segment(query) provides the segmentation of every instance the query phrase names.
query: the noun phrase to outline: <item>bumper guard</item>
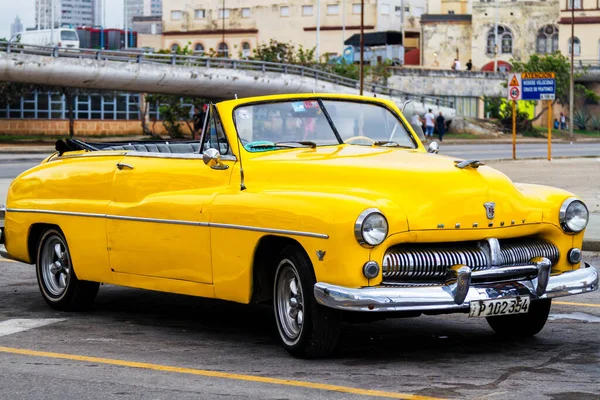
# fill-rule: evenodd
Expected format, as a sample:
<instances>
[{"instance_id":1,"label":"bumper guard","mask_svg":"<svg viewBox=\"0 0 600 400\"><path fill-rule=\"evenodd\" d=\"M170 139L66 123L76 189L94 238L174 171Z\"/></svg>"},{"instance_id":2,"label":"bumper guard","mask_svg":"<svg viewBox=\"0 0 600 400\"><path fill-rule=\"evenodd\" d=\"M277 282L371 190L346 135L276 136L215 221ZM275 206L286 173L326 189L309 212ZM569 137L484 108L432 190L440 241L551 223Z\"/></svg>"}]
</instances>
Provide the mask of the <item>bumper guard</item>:
<instances>
[{"instance_id":1,"label":"bumper guard","mask_svg":"<svg viewBox=\"0 0 600 400\"><path fill-rule=\"evenodd\" d=\"M550 261L544 258L532 259L532 265L488 269L481 271L473 271L468 267L460 265L452 268L444 285L396 287L385 284L377 287L350 288L319 282L314 285L314 295L319 303L330 308L352 311L372 312L419 311L439 311L458 312L469 309L469 303L473 301L498 299L514 297L521 295L529 295L536 299L542 299L573 295L594 291L598 288L599 279L598 273L594 267L586 263L582 268L550 277Z\"/></svg>"}]
</instances>

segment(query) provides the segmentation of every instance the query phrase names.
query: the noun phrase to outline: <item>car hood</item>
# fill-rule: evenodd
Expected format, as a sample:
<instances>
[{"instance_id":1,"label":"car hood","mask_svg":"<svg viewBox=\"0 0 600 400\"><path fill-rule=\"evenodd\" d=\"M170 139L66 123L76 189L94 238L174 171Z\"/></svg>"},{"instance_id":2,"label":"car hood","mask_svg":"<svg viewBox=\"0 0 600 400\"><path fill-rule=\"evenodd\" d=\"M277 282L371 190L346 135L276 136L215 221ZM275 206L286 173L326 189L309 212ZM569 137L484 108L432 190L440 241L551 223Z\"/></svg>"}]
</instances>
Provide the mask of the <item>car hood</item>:
<instances>
[{"instance_id":1,"label":"car hood","mask_svg":"<svg viewBox=\"0 0 600 400\"><path fill-rule=\"evenodd\" d=\"M299 149L275 151L254 154L250 169L246 166L247 172L247 185L260 180L268 187L273 187L350 194L370 199L385 212L385 204L390 201L395 203L404 211L410 231L459 227L465 229L519 225L542 222L542 208L539 199L525 196L507 176L492 168L485 166L460 169L455 166L456 157L430 154L421 151L392 148L343 145L308 149ZM493 203L493 215L486 213L486 203Z\"/></svg>"}]
</instances>

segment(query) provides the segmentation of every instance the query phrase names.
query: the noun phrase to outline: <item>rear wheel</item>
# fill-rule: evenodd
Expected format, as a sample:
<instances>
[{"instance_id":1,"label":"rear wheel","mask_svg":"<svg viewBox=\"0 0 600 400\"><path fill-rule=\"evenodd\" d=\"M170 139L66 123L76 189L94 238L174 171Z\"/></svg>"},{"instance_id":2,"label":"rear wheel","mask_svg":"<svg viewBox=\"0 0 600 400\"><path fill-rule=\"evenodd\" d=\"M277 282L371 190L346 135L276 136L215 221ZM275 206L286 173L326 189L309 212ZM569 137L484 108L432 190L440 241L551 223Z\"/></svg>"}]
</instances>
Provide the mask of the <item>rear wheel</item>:
<instances>
[{"instance_id":1,"label":"rear wheel","mask_svg":"<svg viewBox=\"0 0 600 400\"><path fill-rule=\"evenodd\" d=\"M524 338L533 336L540 332L546 324L551 306L551 299L545 299L541 300L536 300L531 302L529 312L525 314L521 314L502 316L486 317L487 321L490 326L498 335L515 338Z\"/></svg>"},{"instance_id":2,"label":"rear wheel","mask_svg":"<svg viewBox=\"0 0 600 400\"><path fill-rule=\"evenodd\" d=\"M87 308L91 305L98 291L99 284L95 282L80 281L74 271L68 246L64 235L56 229L48 229L42 236L39 242L37 254L36 269L38 284L42 295L47 304L56 310L69 311Z\"/></svg>"},{"instance_id":3,"label":"rear wheel","mask_svg":"<svg viewBox=\"0 0 600 400\"><path fill-rule=\"evenodd\" d=\"M288 352L297 357L308 358L330 355L334 350L340 333L340 316L337 311L317 304L313 292L315 279L310 260L302 250L296 246L287 246L281 253L276 269L273 294L275 317L278 331L281 341Z\"/></svg>"}]
</instances>

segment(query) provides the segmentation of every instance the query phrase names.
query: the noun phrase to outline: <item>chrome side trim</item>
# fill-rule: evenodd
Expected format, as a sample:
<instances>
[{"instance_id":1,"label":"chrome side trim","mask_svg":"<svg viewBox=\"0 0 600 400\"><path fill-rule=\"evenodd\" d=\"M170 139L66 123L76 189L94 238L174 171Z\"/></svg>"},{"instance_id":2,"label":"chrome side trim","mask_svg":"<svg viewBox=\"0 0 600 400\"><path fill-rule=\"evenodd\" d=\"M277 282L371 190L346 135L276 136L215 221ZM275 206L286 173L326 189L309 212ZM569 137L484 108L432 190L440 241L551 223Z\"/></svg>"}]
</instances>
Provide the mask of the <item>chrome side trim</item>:
<instances>
[{"instance_id":1,"label":"chrome side trim","mask_svg":"<svg viewBox=\"0 0 600 400\"><path fill-rule=\"evenodd\" d=\"M138 217L122 216L106 214L108 215L104 216L108 219L117 220L133 221L138 222L158 223L167 224L182 225L195 226L208 227L210 223L206 222L200 222L180 220L165 219L161 219Z\"/></svg>"},{"instance_id":2,"label":"chrome side trim","mask_svg":"<svg viewBox=\"0 0 600 400\"><path fill-rule=\"evenodd\" d=\"M264 228L248 226L240 225L217 223L209 223L210 227L220 228L227 229L233 229L253 231L261 232L266 233L271 233L288 234L296 236L312 237L315 238L328 239L330 235L317 233L300 231L289 230L268 228Z\"/></svg>"},{"instance_id":3,"label":"chrome side trim","mask_svg":"<svg viewBox=\"0 0 600 400\"><path fill-rule=\"evenodd\" d=\"M130 150L126 150L125 156L143 157L150 158L159 158L182 159L194 159L203 160L203 154L199 153L169 153L147 152L141 152ZM237 157L234 155L221 155L220 158L221 161L237 161Z\"/></svg>"},{"instance_id":4,"label":"chrome side trim","mask_svg":"<svg viewBox=\"0 0 600 400\"><path fill-rule=\"evenodd\" d=\"M407 287L389 287L381 286L358 288L350 288L319 282L314 285L314 294L318 302L327 307L344 310L362 312L384 312L407 311L436 312L434 311L463 312L469 309L469 302L474 301L508 298L520 295L530 295L534 299L553 298L591 292L598 289L598 273L593 266L586 264L584 268L549 277L545 293L537 297L535 283L530 280L520 280L490 284L472 284L469 288L463 303L456 304L451 285Z\"/></svg>"},{"instance_id":5,"label":"chrome side trim","mask_svg":"<svg viewBox=\"0 0 600 400\"><path fill-rule=\"evenodd\" d=\"M195 159L202 160L202 154L196 153L169 153L147 152L141 152L130 150L99 150L97 151L93 151L76 154L65 154L56 158L55 160L84 157L97 157L120 156L128 156L137 157L156 158L183 159ZM237 157L234 155L224 155L220 157L222 161L237 161Z\"/></svg>"},{"instance_id":6,"label":"chrome side trim","mask_svg":"<svg viewBox=\"0 0 600 400\"><path fill-rule=\"evenodd\" d=\"M8 212L33 213L84 217L101 218L132 221L181 225L186 225L206 227L252 231L265 233L286 234L296 236L310 237L324 239L328 239L329 235L325 234L301 231L290 230L258 227L241 225L203 222L181 220L161 219L124 216L105 214L100 214L45 210L16 209L12 208L5 210Z\"/></svg>"},{"instance_id":7,"label":"chrome side trim","mask_svg":"<svg viewBox=\"0 0 600 400\"><path fill-rule=\"evenodd\" d=\"M59 211L51 210L23 209L7 208L5 212L26 213L45 214L58 215L75 216L95 218L105 218L106 214L85 213L75 212Z\"/></svg>"}]
</instances>

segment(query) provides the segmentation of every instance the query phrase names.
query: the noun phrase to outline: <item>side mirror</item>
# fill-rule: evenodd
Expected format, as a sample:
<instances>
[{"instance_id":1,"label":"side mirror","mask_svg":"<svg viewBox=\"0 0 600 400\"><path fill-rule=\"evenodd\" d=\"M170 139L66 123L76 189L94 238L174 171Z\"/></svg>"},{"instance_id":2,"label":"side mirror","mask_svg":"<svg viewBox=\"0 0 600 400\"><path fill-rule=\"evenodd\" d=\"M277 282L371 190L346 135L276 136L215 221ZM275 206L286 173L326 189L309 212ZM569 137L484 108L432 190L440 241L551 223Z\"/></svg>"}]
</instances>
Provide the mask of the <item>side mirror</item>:
<instances>
[{"instance_id":1,"label":"side mirror","mask_svg":"<svg viewBox=\"0 0 600 400\"><path fill-rule=\"evenodd\" d=\"M439 145L438 143L434 141L435 142L431 142L428 147L427 150L428 153L438 154L439 152Z\"/></svg>"},{"instance_id":2,"label":"side mirror","mask_svg":"<svg viewBox=\"0 0 600 400\"><path fill-rule=\"evenodd\" d=\"M221 158L220 152L216 149L210 148L203 152L203 160L206 165L213 169L222 170L228 169L229 166L222 163Z\"/></svg>"}]
</instances>

